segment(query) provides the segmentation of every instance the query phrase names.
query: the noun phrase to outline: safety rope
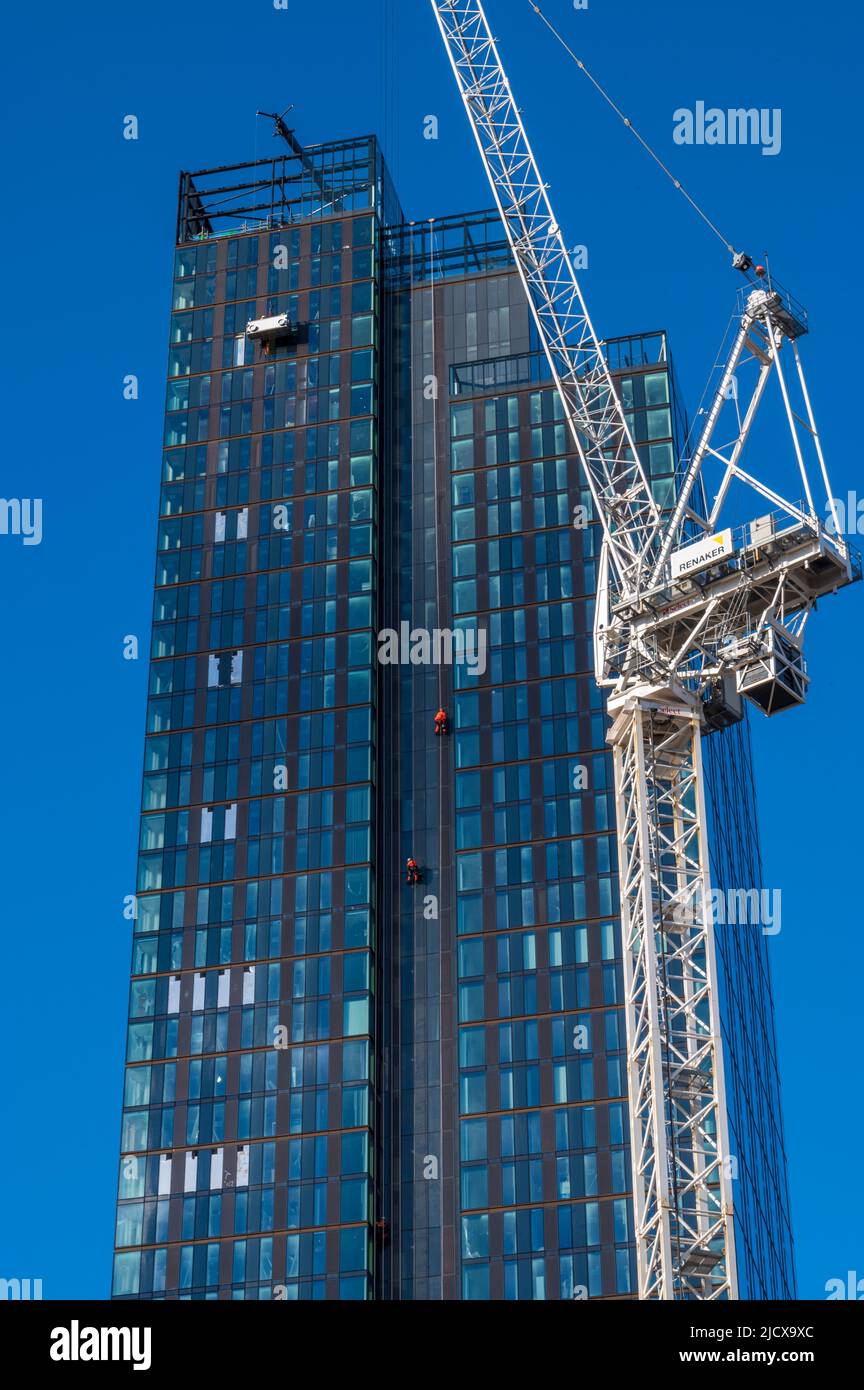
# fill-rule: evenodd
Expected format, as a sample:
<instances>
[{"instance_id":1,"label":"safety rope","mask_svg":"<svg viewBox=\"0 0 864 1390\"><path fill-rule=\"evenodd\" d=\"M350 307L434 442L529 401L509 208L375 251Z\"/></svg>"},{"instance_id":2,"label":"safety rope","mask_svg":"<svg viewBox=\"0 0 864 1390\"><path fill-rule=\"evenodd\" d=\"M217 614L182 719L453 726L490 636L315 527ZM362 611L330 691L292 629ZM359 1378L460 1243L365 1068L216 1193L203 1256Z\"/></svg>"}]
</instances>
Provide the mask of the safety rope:
<instances>
[{"instance_id":1,"label":"safety rope","mask_svg":"<svg viewBox=\"0 0 864 1390\"><path fill-rule=\"evenodd\" d=\"M438 835L437 839L438 861L438 921L437 925L439 1002L438 1015L438 1046L439 1074L438 1078L439 1164L444 1167L444 1114L443 1091L446 1072L444 1051L443 1018L444 981L443 920L441 909L441 889L444 879L443 849L444 827L444 760L446 739L438 736ZM441 600L441 514L438 413L439 409L439 392L436 388L432 401L432 432L435 553L435 592L434 611L436 624L440 622ZM437 384L436 285L436 239L435 219L429 219L430 259L431 370ZM444 1300L443 1280L445 1264L444 1223L442 1218L439 1231L441 1268L439 1279L439 1297ZM438 663L438 709L443 708L443 663ZM424 710L424 722L428 712Z\"/></svg>"}]
</instances>

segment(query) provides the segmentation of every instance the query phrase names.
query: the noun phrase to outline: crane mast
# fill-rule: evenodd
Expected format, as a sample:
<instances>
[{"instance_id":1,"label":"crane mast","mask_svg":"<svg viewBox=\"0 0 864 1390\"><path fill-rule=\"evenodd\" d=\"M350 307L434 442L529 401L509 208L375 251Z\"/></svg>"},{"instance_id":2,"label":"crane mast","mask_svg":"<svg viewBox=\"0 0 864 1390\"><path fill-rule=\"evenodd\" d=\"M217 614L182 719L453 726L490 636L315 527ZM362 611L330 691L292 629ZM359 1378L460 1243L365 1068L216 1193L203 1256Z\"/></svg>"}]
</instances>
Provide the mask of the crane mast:
<instances>
[{"instance_id":1,"label":"crane mast","mask_svg":"<svg viewBox=\"0 0 864 1390\"><path fill-rule=\"evenodd\" d=\"M689 458L680 460L678 496L669 514L660 513L634 442L480 0L432 0L433 10L502 220L603 536L595 615L595 676L607 692L614 765L628 1064L628 1095L638 1292L641 1299L733 1299L738 1297L732 1184L721 1044L701 739L742 717L743 697L770 714L804 701L808 679L802 651L803 629L817 599L861 577L860 559L817 516L806 463L814 460L830 499L830 485L797 345L807 319L785 291L753 281L742 296L740 319L718 376L701 437ZM806 502L792 503L742 468L741 457L770 378L778 380ZM772 510L741 527L718 532L732 484L756 492ZM705 488L708 463L720 470L710 506ZM782 362L792 354L795 369L787 375ZM799 398L793 403L790 382L797 379Z\"/></svg>"}]
</instances>

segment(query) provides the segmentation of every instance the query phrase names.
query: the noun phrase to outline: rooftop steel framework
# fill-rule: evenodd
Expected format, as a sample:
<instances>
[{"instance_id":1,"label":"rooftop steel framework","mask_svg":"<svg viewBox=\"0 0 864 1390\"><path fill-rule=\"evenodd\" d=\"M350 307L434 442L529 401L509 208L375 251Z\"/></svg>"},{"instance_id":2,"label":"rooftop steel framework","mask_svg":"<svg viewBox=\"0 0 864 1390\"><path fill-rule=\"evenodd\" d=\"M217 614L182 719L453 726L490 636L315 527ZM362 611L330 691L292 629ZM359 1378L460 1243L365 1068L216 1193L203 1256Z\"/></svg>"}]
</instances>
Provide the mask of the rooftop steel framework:
<instances>
[{"instance_id":1,"label":"rooftop steel framework","mask_svg":"<svg viewBox=\"0 0 864 1390\"><path fill-rule=\"evenodd\" d=\"M374 137L366 137L303 148L294 138L287 149L272 157L180 174L177 244L245 229L252 230L284 226L316 216L327 217L355 207L361 198L371 207L378 179L380 156Z\"/></svg>"}]
</instances>

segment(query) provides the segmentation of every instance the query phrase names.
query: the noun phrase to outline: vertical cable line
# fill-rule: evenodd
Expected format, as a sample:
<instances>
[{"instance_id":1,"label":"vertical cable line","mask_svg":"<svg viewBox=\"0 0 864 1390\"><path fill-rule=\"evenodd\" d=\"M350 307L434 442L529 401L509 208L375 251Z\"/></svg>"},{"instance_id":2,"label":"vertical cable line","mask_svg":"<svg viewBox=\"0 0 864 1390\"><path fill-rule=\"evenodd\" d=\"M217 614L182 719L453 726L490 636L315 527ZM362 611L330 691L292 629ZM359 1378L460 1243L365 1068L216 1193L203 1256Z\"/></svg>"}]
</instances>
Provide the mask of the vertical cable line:
<instances>
[{"instance_id":1,"label":"vertical cable line","mask_svg":"<svg viewBox=\"0 0 864 1390\"><path fill-rule=\"evenodd\" d=\"M398 970L393 970L398 961L399 901L394 905L393 867L398 861L398 846L393 843L394 813L390 808L399 803L400 758L395 750L377 777L375 801L377 815L378 879L374 898L383 908L376 922L375 951L382 996L381 1019L387 1016L386 1060L384 1054L385 1038L377 1039L379 1047L378 1071L382 1084L378 1113L389 1132L376 1136L382 1169L387 1157L388 1168L378 1175L377 1188L382 1199L378 1217L388 1225L376 1228L373 1244L376 1254L376 1293L391 1300L401 1264L401 1247L397 1248L394 1232L401 1229L398 1219L399 1168L398 1124L394 1123L394 1077L399 1074L398 1033ZM396 467L398 419L394 404L394 377L397 361L399 297L388 288L390 270L383 209L379 208L380 239L375 235L375 283L378 288L378 346L375 356L375 400L380 422L377 453L375 557L378 626L388 626L399 592L399 558L401 549L398 471ZM389 748L398 735L402 698L400 684L377 661L376 636L373 632L378 700L375 712L376 751L380 754L384 738Z\"/></svg>"},{"instance_id":2,"label":"vertical cable line","mask_svg":"<svg viewBox=\"0 0 864 1390\"><path fill-rule=\"evenodd\" d=\"M398 60L391 60L390 92L390 124L386 133L387 151L390 158L390 167L395 185L398 189L401 164L399 153L399 121L398 116L400 92L400 69ZM391 58L394 53L398 55L401 44L400 20L401 10L399 0L387 0L388 10L386 21L388 29L391 33Z\"/></svg>"},{"instance_id":3,"label":"vertical cable line","mask_svg":"<svg viewBox=\"0 0 864 1390\"><path fill-rule=\"evenodd\" d=\"M379 304L378 399L381 404L382 426L379 430L379 485L386 469L387 526L390 533L388 558L397 578L387 577L387 619L400 602L401 531L397 523L401 518L400 474L396 466L398 442L398 413L394 406L395 375L397 371L399 294L388 292L386 281L388 272L380 243L376 240L375 268L381 296ZM396 912L389 926L389 938L386 961L389 1008L388 1055L386 1094L382 1096L382 1106L389 1118L389 1206L382 1215L389 1220L389 1274L387 1290L391 1300L401 1275L400 1145L400 1117L393 1102L394 1078L401 1074L398 1022L400 1016L398 994L401 972L393 967L398 964L401 945L401 913ZM384 189L383 151L376 140L373 144L373 196L383 240L387 235L386 208L376 194L379 175ZM403 694L400 680L390 680L387 707L391 714L390 736L398 743ZM391 757L387 778L390 794L401 804L402 758ZM392 845L392 811L385 818L382 806L383 831L390 841L389 854L382 854L382 864L391 869L395 861L398 871L400 846ZM380 1286L384 1293L385 1234L383 1230L380 1243L382 1271ZM389 56L385 49L384 66L385 113L384 124L386 133L386 78ZM380 521L375 548L380 557L382 542ZM384 924L378 923L379 958ZM379 667L379 687L388 680ZM379 565L376 577L379 585L384 584ZM392 884L386 897L393 904ZM377 727L379 749L381 737L380 721ZM399 1232L398 1248L394 1235ZM379 615L385 616L379 604Z\"/></svg>"},{"instance_id":4,"label":"vertical cable line","mask_svg":"<svg viewBox=\"0 0 864 1390\"><path fill-rule=\"evenodd\" d=\"M410 427L408 510L410 524L408 536L408 547L411 561L410 600L411 621L413 626L416 600L415 527L414 486L415 442L416 432L414 342L414 225L411 221L409 235L409 283L408 300L409 312L408 327L409 361ZM416 1132L413 1128L414 1117L412 1113L412 1173L411 1192L413 1232L414 1190L417 1181L416 1152ZM416 1246L412 1241L411 1281L413 1290L416 1284ZM416 956L416 921L412 899L412 931L411 944L412 956ZM416 988L412 1000L412 1038L416 1028ZM411 728L414 722L414 684L412 675L410 679L411 699ZM413 750L409 750L412 795L414 788L414 763ZM421 291L420 309L421 346L422 340L423 308ZM400 897L403 891L401 884L401 844L399 857ZM399 685L403 688L403 669L400 664ZM401 1190L401 1118L400 1114L400 1186ZM400 784L400 830L402 829L401 788ZM402 971L400 958L399 987L401 992ZM416 970L412 970L412 978L416 979ZM412 1093L416 1090L412 1076ZM401 602L398 616L401 624ZM400 486L400 509L402 499ZM416 1055L412 1047L412 1058ZM401 1028L399 1039L401 1048Z\"/></svg>"},{"instance_id":5,"label":"vertical cable line","mask_svg":"<svg viewBox=\"0 0 864 1390\"><path fill-rule=\"evenodd\" d=\"M443 1012L444 979L443 968L443 918L442 911L444 800L443 794L444 752L444 736L438 738L438 957L439 974L438 1027L439 1074L438 1079L439 1101L439 1208L440 1271L439 1278L440 1297L443 1301L444 1227L443 1176L444 1155L443 1104L444 1067ZM435 241L434 218L430 218L430 270L432 371L435 388L432 404L433 438L434 537L435 545L435 613L440 616L443 595L440 578L440 552L441 528L439 514L440 486L438 459L438 414L440 399L437 377L437 338L435 326L436 320ZM443 708L443 663L439 662L437 676L438 709Z\"/></svg>"}]
</instances>

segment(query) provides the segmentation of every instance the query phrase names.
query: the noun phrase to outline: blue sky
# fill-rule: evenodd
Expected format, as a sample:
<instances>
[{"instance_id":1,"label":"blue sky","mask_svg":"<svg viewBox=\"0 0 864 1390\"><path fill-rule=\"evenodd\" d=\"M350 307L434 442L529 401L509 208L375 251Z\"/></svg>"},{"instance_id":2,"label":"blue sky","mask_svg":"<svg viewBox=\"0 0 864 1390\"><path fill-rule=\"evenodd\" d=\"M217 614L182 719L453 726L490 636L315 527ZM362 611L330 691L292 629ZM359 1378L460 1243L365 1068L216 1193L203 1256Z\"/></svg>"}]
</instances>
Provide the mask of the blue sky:
<instances>
[{"instance_id":1,"label":"blue sky","mask_svg":"<svg viewBox=\"0 0 864 1390\"><path fill-rule=\"evenodd\" d=\"M133 889L147 665L122 660L123 636L148 634L178 170L250 160L275 148L255 109L297 105L291 117L306 144L376 131L382 135L408 217L422 218L486 206L490 200L427 0L290 0L287 13L262 0L66 6L51 1L7 16L7 70L0 88L5 144L3 380L6 386L2 495L44 499L42 545L0 535L3 606L3 884L6 966L2 973L4 1081L0 1276L43 1278L45 1297L104 1298L109 1291L129 942L121 901ZM761 255L809 308L814 331L805 344L810 386L838 496L863 489L850 412L860 393L854 335L860 322L860 160L861 16L842 1L728 0L721 8L684 1L593 0L579 13L568 0L546 0L546 11L733 241ZM860 1214L852 1200L860 1142L860 935L862 590L825 603L808 637L813 691L803 712L753 724L767 883L783 890L783 931L771 943L801 1296L822 1297L826 1280L864 1267ZM601 335L667 327L688 405L698 400L738 289L726 255L590 89L521 0L489 0L488 9L567 241L590 248L584 289ZM674 146L673 112L702 100L710 106L782 109L782 151L774 158L750 147ZM140 377L140 400L122 400L125 374ZM126 114L140 120L138 142L121 138ZM439 141L422 139L426 115L439 116Z\"/></svg>"}]
</instances>

